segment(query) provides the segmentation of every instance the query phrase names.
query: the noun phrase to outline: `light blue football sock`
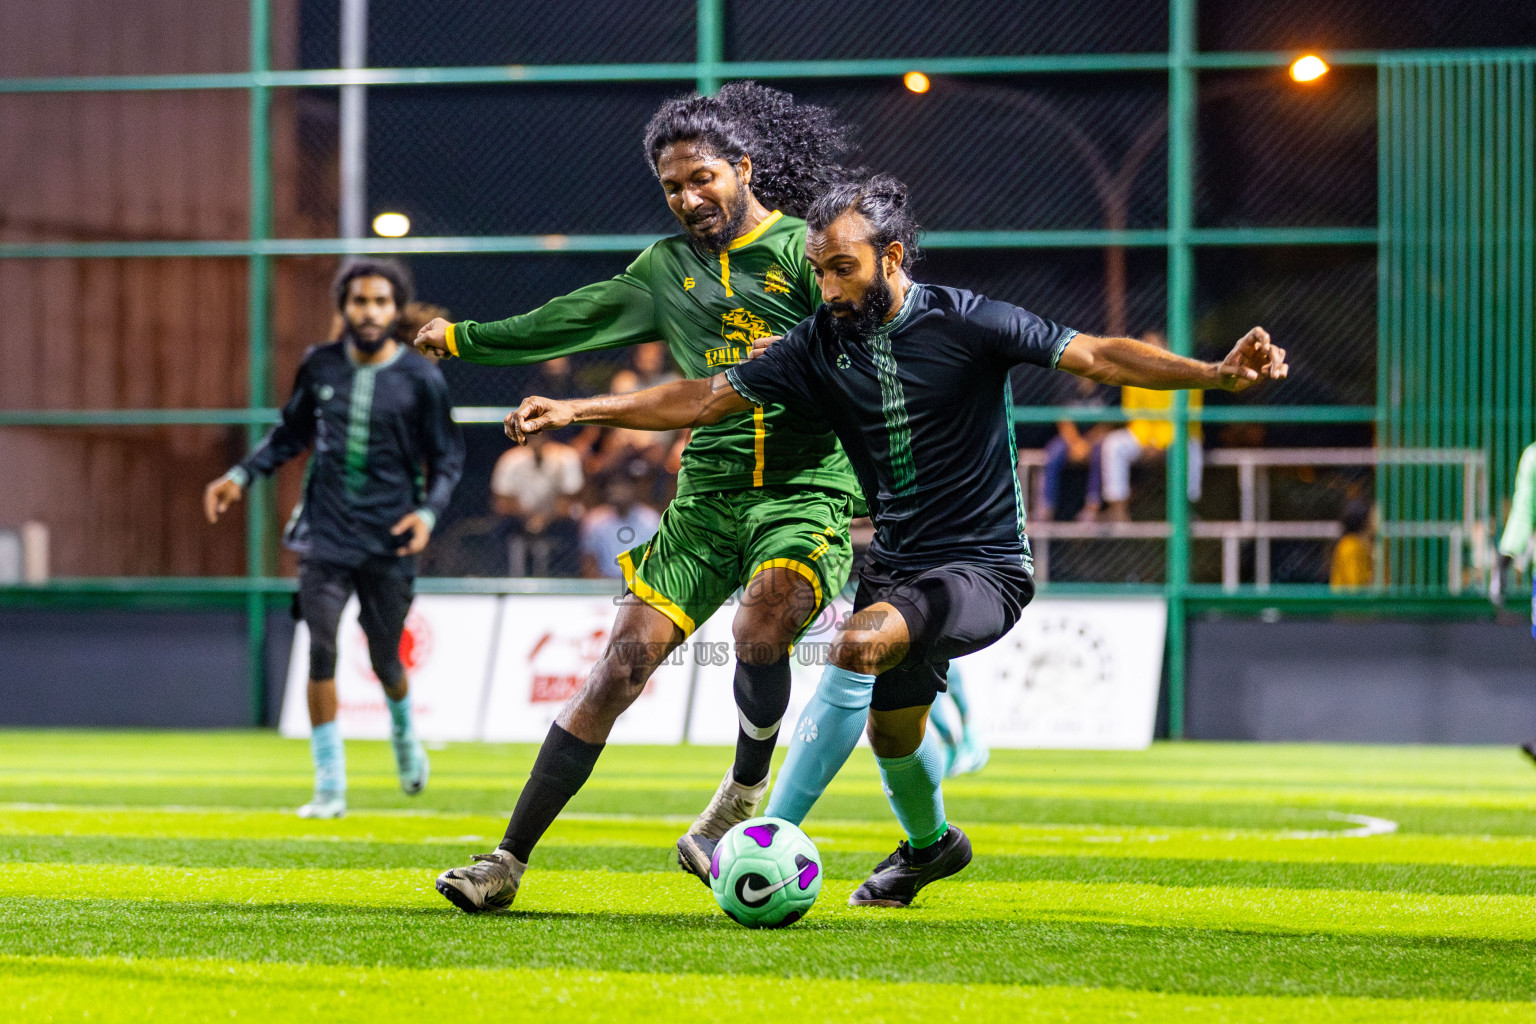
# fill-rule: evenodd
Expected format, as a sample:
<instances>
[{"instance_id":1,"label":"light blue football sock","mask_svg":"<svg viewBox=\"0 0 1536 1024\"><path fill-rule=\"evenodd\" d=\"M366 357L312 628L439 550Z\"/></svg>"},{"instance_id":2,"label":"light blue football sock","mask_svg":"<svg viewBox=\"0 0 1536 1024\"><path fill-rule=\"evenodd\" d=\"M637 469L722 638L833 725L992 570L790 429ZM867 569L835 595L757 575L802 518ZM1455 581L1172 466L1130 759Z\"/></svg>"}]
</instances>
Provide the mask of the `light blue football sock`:
<instances>
[{"instance_id":1,"label":"light blue football sock","mask_svg":"<svg viewBox=\"0 0 1536 1024\"><path fill-rule=\"evenodd\" d=\"M946 682L948 694L959 714L961 726L965 728L969 721L969 705L962 674L952 662L948 670Z\"/></svg>"},{"instance_id":2,"label":"light blue football sock","mask_svg":"<svg viewBox=\"0 0 1536 1024\"><path fill-rule=\"evenodd\" d=\"M936 701L931 709L928 721L929 728L938 735L941 742L948 746L954 746L958 739L948 720L948 715L943 709L940 701Z\"/></svg>"},{"instance_id":3,"label":"light blue football sock","mask_svg":"<svg viewBox=\"0 0 1536 1024\"><path fill-rule=\"evenodd\" d=\"M946 760L941 742L930 729L914 753L898 758L877 757L885 791L895 815L905 831L913 848L922 849L938 841L948 830L944 809L941 783L945 773Z\"/></svg>"},{"instance_id":4,"label":"light blue football sock","mask_svg":"<svg viewBox=\"0 0 1536 1024\"><path fill-rule=\"evenodd\" d=\"M311 749L315 770L315 792L340 795L346 791L346 774L344 748L337 721L333 721L312 727Z\"/></svg>"},{"instance_id":5,"label":"light blue football sock","mask_svg":"<svg viewBox=\"0 0 1536 1024\"><path fill-rule=\"evenodd\" d=\"M412 701L411 696L408 692L404 697L397 701L385 695L385 699L391 719L393 737L399 739L413 735Z\"/></svg>"},{"instance_id":6,"label":"light blue football sock","mask_svg":"<svg viewBox=\"0 0 1536 1024\"><path fill-rule=\"evenodd\" d=\"M789 741L786 759L778 774L766 812L768 816L778 817L799 825L855 748L865 727L875 676L828 665L815 693L798 718Z\"/></svg>"}]
</instances>

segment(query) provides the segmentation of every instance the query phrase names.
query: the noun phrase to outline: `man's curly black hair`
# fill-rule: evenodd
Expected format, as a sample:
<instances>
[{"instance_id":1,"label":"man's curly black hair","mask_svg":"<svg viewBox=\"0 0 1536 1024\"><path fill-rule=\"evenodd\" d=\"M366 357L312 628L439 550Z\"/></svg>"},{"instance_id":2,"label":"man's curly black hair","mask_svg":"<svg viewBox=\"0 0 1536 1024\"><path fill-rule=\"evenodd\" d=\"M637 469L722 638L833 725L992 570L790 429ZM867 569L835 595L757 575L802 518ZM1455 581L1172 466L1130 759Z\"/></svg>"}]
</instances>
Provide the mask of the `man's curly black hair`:
<instances>
[{"instance_id":1,"label":"man's curly black hair","mask_svg":"<svg viewBox=\"0 0 1536 1024\"><path fill-rule=\"evenodd\" d=\"M669 100L659 108L645 129L644 150L653 172L664 148L680 141L696 141L708 146L715 156L734 163L749 154L752 162L751 191L763 205L802 218L815 198L828 186L850 174L841 162L857 152L847 129L828 108L797 103L790 94L749 80L726 84L713 96L693 95Z\"/></svg>"},{"instance_id":2,"label":"man's curly black hair","mask_svg":"<svg viewBox=\"0 0 1536 1024\"><path fill-rule=\"evenodd\" d=\"M365 277L381 276L390 283L397 311L402 312L413 298L413 280L409 269L398 260L381 257L364 257L349 260L341 266L333 280L332 293L338 310L345 310L351 281Z\"/></svg>"}]
</instances>

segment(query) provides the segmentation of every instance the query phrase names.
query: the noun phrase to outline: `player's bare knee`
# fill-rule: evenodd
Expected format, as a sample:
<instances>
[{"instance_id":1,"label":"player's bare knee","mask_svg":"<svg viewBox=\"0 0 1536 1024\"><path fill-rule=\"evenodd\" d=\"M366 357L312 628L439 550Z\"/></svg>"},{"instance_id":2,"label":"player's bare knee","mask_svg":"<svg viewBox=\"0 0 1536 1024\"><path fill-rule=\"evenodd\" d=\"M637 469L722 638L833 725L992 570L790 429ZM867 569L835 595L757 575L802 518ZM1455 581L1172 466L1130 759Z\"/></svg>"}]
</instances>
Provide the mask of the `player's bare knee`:
<instances>
[{"instance_id":1,"label":"player's bare knee","mask_svg":"<svg viewBox=\"0 0 1536 1024\"><path fill-rule=\"evenodd\" d=\"M801 627L810 616L812 609L795 604L773 608L742 608L733 622L736 660L751 665L772 665L786 657Z\"/></svg>"},{"instance_id":2,"label":"player's bare knee","mask_svg":"<svg viewBox=\"0 0 1536 1024\"><path fill-rule=\"evenodd\" d=\"M886 653L879 634L874 630L844 630L833 643L830 654L831 662L838 667L849 671L873 675L879 672Z\"/></svg>"},{"instance_id":3,"label":"player's bare knee","mask_svg":"<svg viewBox=\"0 0 1536 1024\"><path fill-rule=\"evenodd\" d=\"M920 731L914 736L909 723L881 723L876 716L872 715L866 727L866 732L875 756L887 758L896 758L908 756L921 744L922 736Z\"/></svg>"}]
</instances>

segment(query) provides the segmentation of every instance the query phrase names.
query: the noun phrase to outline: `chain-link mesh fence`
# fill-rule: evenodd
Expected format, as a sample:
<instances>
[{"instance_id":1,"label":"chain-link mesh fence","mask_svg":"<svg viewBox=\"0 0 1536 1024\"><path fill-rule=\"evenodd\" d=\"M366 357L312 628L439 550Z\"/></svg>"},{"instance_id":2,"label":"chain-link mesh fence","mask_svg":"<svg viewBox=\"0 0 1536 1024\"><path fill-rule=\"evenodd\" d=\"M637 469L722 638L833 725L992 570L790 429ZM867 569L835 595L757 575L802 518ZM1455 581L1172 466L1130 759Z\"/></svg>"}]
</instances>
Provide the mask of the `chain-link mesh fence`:
<instances>
[{"instance_id":1,"label":"chain-link mesh fence","mask_svg":"<svg viewBox=\"0 0 1536 1024\"><path fill-rule=\"evenodd\" d=\"M1376 93L1374 69L1337 68L1313 83L1297 84L1281 68L1204 74L1200 85L1196 223L1212 226L1367 226L1375 223L1377 202Z\"/></svg>"},{"instance_id":2,"label":"chain-link mesh fence","mask_svg":"<svg viewBox=\"0 0 1536 1024\"><path fill-rule=\"evenodd\" d=\"M932 75L932 90L918 96L892 78L774 79L802 100L829 105L855 127L866 164L902 176L929 231L1160 229L1168 224L1167 74ZM367 212L406 212L417 235L663 234L675 227L639 150L640 131L659 101L693 86L684 79L660 82L387 86L367 90ZM0 96L0 242L242 239L249 231L247 89ZM0 409L222 408L246 403L246 260L244 259L0 260L0 308L51 326L41 372L0 382ZM1197 96L1196 225L1203 228L1370 227L1376 220L1375 73L1338 67L1323 82L1299 87L1278 69L1202 71ZM725 0L722 57L742 61L898 58L1032 54L1163 53L1169 42L1166 0L980 2L956 7L909 0L817 0L790 6ZM1261 322L1295 355L1290 381L1240 398L1209 394L1209 405L1364 406L1376 401L1376 257L1369 245L1202 247L1196 265L1197 354L1216 358L1248 327ZM369 0L367 62L370 67L690 63L697 54L697 6L689 0L494 3L488 0ZM0 17L0 76L243 71L249 58L249 9L232 0L160 0L127 13L101 0L10 6ZM931 248L917 277L973 289L1090 332L1159 331L1167 321L1165 248ZM1425 2L1322 2L1304 22L1289 10L1238 0L1200 5L1200 43L1205 50L1506 45L1536 41L1536 15L1526 3L1504 0L1452 10ZM274 230L282 238L325 238L337 233L340 108L337 88L276 88L271 91ZM411 257L421 297L460 318L500 319L623 269L633 252ZM107 452L133 451L135 467L174 467L178 486L223 467L244 443L241 427L62 433L52 456L96 466ZM304 347L335 335L328 284L335 257L275 259L271 327L274 398L285 395ZM479 527L496 516L488 482L506 444L495 424L468 424L470 467L445 521L431 572L494 572L503 538ZM633 352L574 357L567 368L443 366L458 405L507 407L532 390L607 391ZM1371 500L1371 472L1359 468L1268 469L1267 515L1276 520L1337 521L1350 501ZM1070 540L1050 540L1052 579L1159 582L1166 573L1162 539ZM271 7L273 67L321 69L338 65L341 5L335 0L276 0ZM84 545L79 572L227 572L218 557L69 526ZM1204 430L1209 450L1373 443L1366 424L1210 424ZM1041 409L1080 400L1066 377L1023 368L1015 376L1015 399L1034 419L1017 430L1024 451L1040 451L1057 431ZM1273 582L1326 579L1329 542L1274 540L1266 562ZM1206 523L1243 514L1236 471L1210 466L1196 511ZM1153 458L1133 471L1132 521L1159 522L1166 512L1165 466ZM1194 541L1192 579L1217 582L1230 566L1219 541ZM1086 473L1070 467L1055 520L1068 522L1081 506ZM42 433L17 433L17 472L37 472ZM279 479L274 524L297 497L297 475ZM1243 579L1258 571L1251 542L1240 554Z\"/></svg>"},{"instance_id":3,"label":"chain-link mesh fence","mask_svg":"<svg viewBox=\"0 0 1536 1024\"><path fill-rule=\"evenodd\" d=\"M936 4L922 0L805 0L792 6L744 1L727 5L726 53L733 60L787 60L1011 54L1158 51L1166 48L1168 19L1167 0L1081 0L1075 3L1017 2L974 4Z\"/></svg>"},{"instance_id":4,"label":"chain-link mesh fence","mask_svg":"<svg viewBox=\"0 0 1536 1024\"><path fill-rule=\"evenodd\" d=\"M1218 360L1252 325L1262 325L1295 356L1290 375L1283 385L1267 385L1240 396L1218 396L1221 404L1326 405L1364 405L1374 403L1376 379L1376 264L1374 251L1359 247L1269 247L1211 249L1199 254L1197 278L1197 355Z\"/></svg>"},{"instance_id":5,"label":"chain-link mesh fence","mask_svg":"<svg viewBox=\"0 0 1536 1024\"><path fill-rule=\"evenodd\" d=\"M1536 9L1526 0L1482 0L1478 3L1454 5L1428 0L1326 0L1308 4L1304 15L1291 6L1259 0L1225 0L1200 4L1199 45L1206 50L1261 50L1302 51L1321 46L1337 49L1389 49L1529 46L1536 41Z\"/></svg>"}]
</instances>

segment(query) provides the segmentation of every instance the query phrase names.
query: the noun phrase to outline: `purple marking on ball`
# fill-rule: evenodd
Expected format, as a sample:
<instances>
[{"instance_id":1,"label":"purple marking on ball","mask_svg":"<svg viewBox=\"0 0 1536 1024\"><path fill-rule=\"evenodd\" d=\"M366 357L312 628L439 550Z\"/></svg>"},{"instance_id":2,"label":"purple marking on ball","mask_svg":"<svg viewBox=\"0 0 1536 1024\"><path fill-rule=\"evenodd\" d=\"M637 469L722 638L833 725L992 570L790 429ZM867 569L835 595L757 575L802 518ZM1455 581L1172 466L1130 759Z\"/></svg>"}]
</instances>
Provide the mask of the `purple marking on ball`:
<instances>
[{"instance_id":1,"label":"purple marking on ball","mask_svg":"<svg viewBox=\"0 0 1536 1024\"><path fill-rule=\"evenodd\" d=\"M712 856L710 870L712 877L718 880L720 876L720 848L717 846Z\"/></svg>"},{"instance_id":2,"label":"purple marking on ball","mask_svg":"<svg viewBox=\"0 0 1536 1024\"><path fill-rule=\"evenodd\" d=\"M744 830L744 834L753 839L762 848L770 848L774 835L778 830L778 826L771 824L763 824L749 827Z\"/></svg>"},{"instance_id":3,"label":"purple marking on ball","mask_svg":"<svg viewBox=\"0 0 1536 1024\"><path fill-rule=\"evenodd\" d=\"M816 862L812 861L806 864L801 870L799 874L798 883L799 887L802 891L807 889L819 873L819 867Z\"/></svg>"}]
</instances>

